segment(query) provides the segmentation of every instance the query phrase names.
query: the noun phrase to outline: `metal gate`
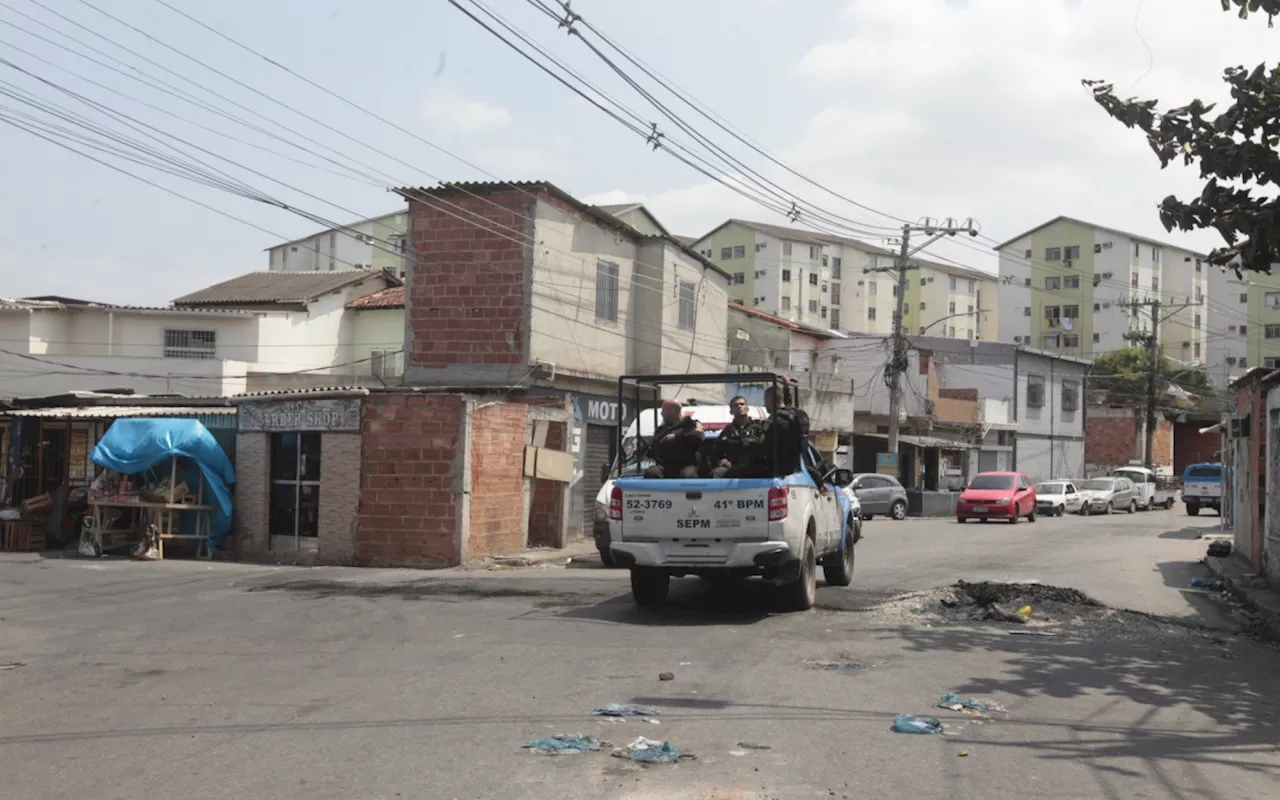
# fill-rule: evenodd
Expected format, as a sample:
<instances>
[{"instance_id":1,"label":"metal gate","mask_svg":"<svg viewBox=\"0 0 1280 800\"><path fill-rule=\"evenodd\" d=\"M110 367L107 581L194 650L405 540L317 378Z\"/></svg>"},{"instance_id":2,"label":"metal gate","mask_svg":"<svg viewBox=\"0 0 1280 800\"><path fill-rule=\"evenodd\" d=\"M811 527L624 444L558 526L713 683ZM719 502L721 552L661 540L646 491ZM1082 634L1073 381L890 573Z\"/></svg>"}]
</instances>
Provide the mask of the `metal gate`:
<instances>
[{"instance_id":1,"label":"metal gate","mask_svg":"<svg viewBox=\"0 0 1280 800\"><path fill-rule=\"evenodd\" d=\"M998 470L998 453L994 451L980 451L979 456L979 465L978 463L979 472L989 472Z\"/></svg>"},{"instance_id":2,"label":"metal gate","mask_svg":"<svg viewBox=\"0 0 1280 800\"><path fill-rule=\"evenodd\" d=\"M583 533L589 535L592 529L596 497L603 483L601 473L604 467L612 462L617 433L614 427L600 425L586 425L586 431L582 487L583 497Z\"/></svg>"}]
</instances>

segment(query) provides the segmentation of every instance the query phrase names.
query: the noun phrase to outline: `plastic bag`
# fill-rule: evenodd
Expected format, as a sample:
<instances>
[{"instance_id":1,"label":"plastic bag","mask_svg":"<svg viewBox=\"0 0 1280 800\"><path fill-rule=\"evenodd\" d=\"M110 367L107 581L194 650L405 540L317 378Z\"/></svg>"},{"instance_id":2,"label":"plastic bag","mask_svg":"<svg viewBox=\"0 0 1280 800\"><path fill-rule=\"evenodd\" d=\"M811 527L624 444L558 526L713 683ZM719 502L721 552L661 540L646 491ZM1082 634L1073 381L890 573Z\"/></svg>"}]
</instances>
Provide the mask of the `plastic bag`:
<instances>
[{"instance_id":1,"label":"plastic bag","mask_svg":"<svg viewBox=\"0 0 1280 800\"><path fill-rule=\"evenodd\" d=\"M679 750L666 741L660 742L643 737L639 737L625 748L620 748L614 751L614 756L642 763L674 763L691 756L681 754Z\"/></svg>"},{"instance_id":2,"label":"plastic bag","mask_svg":"<svg viewBox=\"0 0 1280 800\"><path fill-rule=\"evenodd\" d=\"M923 717L911 714L897 714L893 721L893 730L900 733L919 734L932 734L941 733L943 729L941 721L934 717Z\"/></svg>"},{"instance_id":3,"label":"plastic bag","mask_svg":"<svg viewBox=\"0 0 1280 800\"><path fill-rule=\"evenodd\" d=\"M600 750L600 746L589 736L560 734L550 737L546 737L528 742L523 747L540 753L554 755L563 755Z\"/></svg>"},{"instance_id":4,"label":"plastic bag","mask_svg":"<svg viewBox=\"0 0 1280 800\"><path fill-rule=\"evenodd\" d=\"M92 558L96 558L101 556L102 552L93 529L91 518L86 517L83 523L78 548L78 553L82 556Z\"/></svg>"},{"instance_id":5,"label":"plastic bag","mask_svg":"<svg viewBox=\"0 0 1280 800\"><path fill-rule=\"evenodd\" d=\"M606 707L594 709L593 714L597 716L616 717L655 716L661 713L657 708L635 704L624 704L610 703Z\"/></svg>"}]
</instances>

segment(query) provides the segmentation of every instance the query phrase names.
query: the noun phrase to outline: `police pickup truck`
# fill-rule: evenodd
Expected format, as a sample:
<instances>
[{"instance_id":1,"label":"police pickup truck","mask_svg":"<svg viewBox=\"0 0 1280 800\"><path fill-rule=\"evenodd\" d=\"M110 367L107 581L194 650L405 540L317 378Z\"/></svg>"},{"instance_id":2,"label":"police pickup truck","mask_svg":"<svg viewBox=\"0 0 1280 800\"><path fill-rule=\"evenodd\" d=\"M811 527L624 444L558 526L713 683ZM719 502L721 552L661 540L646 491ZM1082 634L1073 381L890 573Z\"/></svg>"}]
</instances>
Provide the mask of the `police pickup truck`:
<instances>
[{"instance_id":1,"label":"police pickup truck","mask_svg":"<svg viewBox=\"0 0 1280 800\"><path fill-rule=\"evenodd\" d=\"M639 606L655 606L666 602L671 577L698 576L717 580L760 576L780 587L786 607L796 610L811 609L816 599L817 568L821 565L827 585L846 586L852 582L854 547L861 535L860 518L843 489L853 478L847 470L832 470L823 476L824 492L811 477L823 462L816 449L807 444L802 456L806 468L787 475L775 468L774 477L671 479L644 478L639 458L623 462L622 473L611 489L608 509L610 554L616 565L630 569L632 596ZM786 379L770 373L622 377L619 387L619 401L641 409L641 390L658 398L664 385L768 384L782 393Z\"/></svg>"}]
</instances>

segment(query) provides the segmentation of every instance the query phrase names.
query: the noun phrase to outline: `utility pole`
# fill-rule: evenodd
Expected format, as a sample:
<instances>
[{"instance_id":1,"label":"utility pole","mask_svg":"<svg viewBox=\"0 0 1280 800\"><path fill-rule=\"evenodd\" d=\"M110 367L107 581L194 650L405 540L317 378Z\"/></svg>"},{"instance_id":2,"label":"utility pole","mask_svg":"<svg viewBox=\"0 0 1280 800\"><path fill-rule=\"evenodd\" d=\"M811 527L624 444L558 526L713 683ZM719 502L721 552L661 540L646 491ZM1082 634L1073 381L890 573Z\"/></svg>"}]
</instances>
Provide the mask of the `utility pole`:
<instances>
[{"instance_id":1,"label":"utility pole","mask_svg":"<svg viewBox=\"0 0 1280 800\"><path fill-rule=\"evenodd\" d=\"M964 232L976 238L980 228L970 217L961 224L950 218L939 224L934 220L926 218L922 224L905 224L902 228L899 254L892 267L879 267L863 269L864 273L894 271L896 279L896 300L893 321L893 354L885 369L884 379L889 389L888 451L896 460L899 452L899 440L901 397L900 377L907 369L907 341L903 323L906 310L906 275L908 270L916 268L908 264L910 257L942 238ZM921 232L930 238L913 249L909 246L912 232Z\"/></svg>"},{"instance_id":2,"label":"utility pole","mask_svg":"<svg viewBox=\"0 0 1280 800\"><path fill-rule=\"evenodd\" d=\"M1201 302L1188 302L1180 304L1162 304L1159 299L1150 299L1142 300L1134 299L1125 304L1133 311L1135 318L1139 309L1144 307L1149 310L1151 325L1150 332L1129 332L1125 334L1125 339L1143 345L1147 350L1145 411L1144 464L1148 469L1154 470L1154 438L1158 397L1157 382L1159 378L1160 357L1159 325L1183 309L1199 306ZM1171 310L1165 316L1161 316L1161 307Z\"/></svg>"}]
</instances>

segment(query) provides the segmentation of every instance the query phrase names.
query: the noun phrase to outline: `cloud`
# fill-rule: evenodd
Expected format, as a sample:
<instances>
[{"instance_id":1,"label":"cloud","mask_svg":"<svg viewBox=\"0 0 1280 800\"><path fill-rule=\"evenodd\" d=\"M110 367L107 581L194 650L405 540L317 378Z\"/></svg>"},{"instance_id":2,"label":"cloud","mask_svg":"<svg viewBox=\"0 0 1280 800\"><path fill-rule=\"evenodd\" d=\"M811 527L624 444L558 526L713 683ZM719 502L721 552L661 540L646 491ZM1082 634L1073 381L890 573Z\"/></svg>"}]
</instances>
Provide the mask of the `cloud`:
<instances>
[{"instance_id":1,"label":"cloud","mask_svg":"<svg viewBox=\"0 0 1280 800\"><path fill-rule=\"evenodd\" d=\"M467 98L450 88L436 86L429 89L421 110L421 117L434 129L440 133L455 135L477 134L498 130L509 126L512 121L511 114L504 108L479 100Z\"/></svg>"},{"instance_id":2,"label":"cloud","mask_svg":"<svg viewBox=\"0 0 1280 800\"><path fill-rule=\"evenodd\" d=\"M622 190L615 189L599 193L586 195L582 198L584 202L594 205L618 205L630 203L645 203L644 196Z\"/></svg>"}]
</instances>

